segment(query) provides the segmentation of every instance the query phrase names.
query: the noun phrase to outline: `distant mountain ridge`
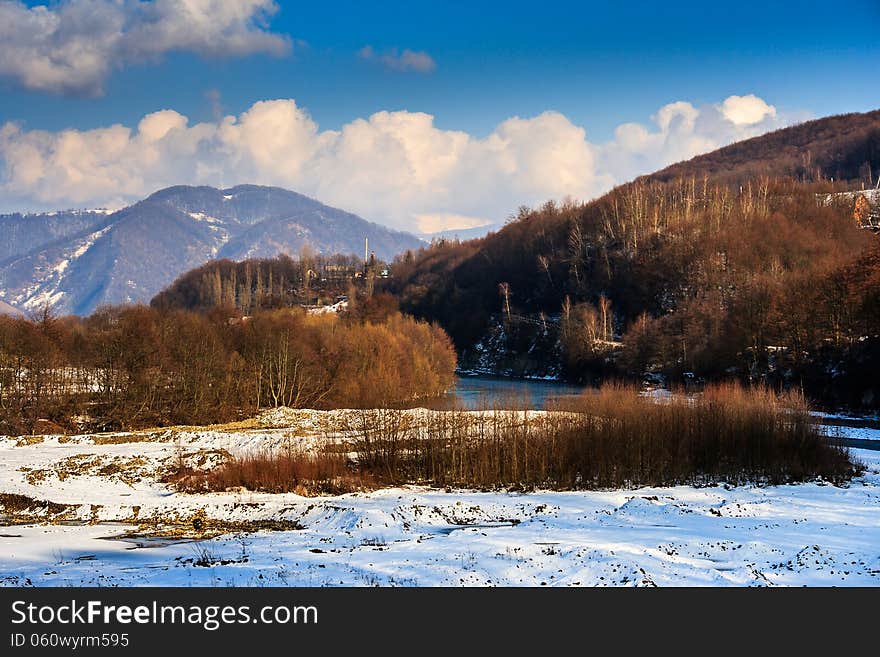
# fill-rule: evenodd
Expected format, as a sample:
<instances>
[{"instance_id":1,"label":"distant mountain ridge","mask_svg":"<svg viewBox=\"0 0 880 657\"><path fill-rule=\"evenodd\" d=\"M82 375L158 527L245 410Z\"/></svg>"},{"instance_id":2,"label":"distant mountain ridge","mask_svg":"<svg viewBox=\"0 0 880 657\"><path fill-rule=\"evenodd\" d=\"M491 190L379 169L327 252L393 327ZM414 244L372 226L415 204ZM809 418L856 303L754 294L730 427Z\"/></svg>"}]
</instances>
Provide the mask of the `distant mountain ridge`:
<instances>
[{"instance_id":1,"label":"distant mountain ridge","mask_svg":"<svg viewBox=\"0 0 880 657\"><path fill-rule=\"evenodd\" d=\"M498 224L491 223L486 225L471 228L453 229L446 229L439 231L427 233L419 233L419 237L429 243L436 240L458 240L463 241L482 238L491 232L495 232L502 227Z\"/></svg>"},{"instance_id":2,"label":"distant mountain ridge","mask_svg":"<svg viewBox=\"0 0 880 657\"><path fill-rule=\"evenodd\" d=\"M34 310L48 304L61 313L87 314L105 303L145 302L184 272L217 258L269 258L284 252L295 257L305 245L319 253L363 254L365 237L369 240L369 247L380 259L390 259L398 253L421 246L423 242L413 235L393 230L289 190L253 185L241 185L230 188L176 186L160 190L139 202L111 214L104 211L72 211L25 215L20 214L0 215L0 229L7 238L0 246L0 296L22 310Z\"/></svg>"}]
</instances>

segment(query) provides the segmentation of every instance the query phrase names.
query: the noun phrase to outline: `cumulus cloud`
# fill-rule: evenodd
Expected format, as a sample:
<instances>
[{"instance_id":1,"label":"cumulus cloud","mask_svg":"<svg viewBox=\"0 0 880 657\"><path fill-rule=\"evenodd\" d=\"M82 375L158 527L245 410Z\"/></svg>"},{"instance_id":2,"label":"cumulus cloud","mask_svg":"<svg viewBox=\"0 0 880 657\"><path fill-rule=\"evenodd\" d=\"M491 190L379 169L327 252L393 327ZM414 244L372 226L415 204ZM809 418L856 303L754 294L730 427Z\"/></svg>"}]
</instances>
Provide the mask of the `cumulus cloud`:
<instances>
[{"instance_id":1,"label":"cumulus cloud","mask_svg":"<svg viewBox=\"0 0 880 657\"><path fill-rule=\"evenodd\" d=\"M0 76L28 89L56 93L98 94L112 69L128 63L153 59L173 51L193 52L205 56L239 56L260 52L281 56L291 49L289 38L268 31L268 18L278 10L274 0L63 0L50 5L29 7L18 0L0 0Z\"/></svg>"},{"instance_id":2,"label":"cumulus cloud","mask_svg":"<svg viewBox=\"0 0 880 657\"><path fill-rule=\"evenodd\" d=\"M780 115L776 108L755 95L731 96L720 103L697 108L687 101L677 101L661 107L652 118L653 127L637 123L626 123L617 127L614 140L600 146L598 156L601 170L619 182L656 170L672 163L688 159L696 155L714 150L730 143L756 136L792 123L803 116Z\"/></svg>"},{"instance_id":3,"label":"cumulus cloud","mask_svg":"<svg viewBox=\"0 0 880 657\"><path fill-rule=\"evenodd\" d=\"M776 108L768 104L762 99L752 94L744 96L733 95L724 100L720 107L721 112L724 117L736 125L753 125L761 122L768 118L776 117Z\"/></svg>"},{"instance_id":4,"label":"cumulus cloud","mask_svg":"<svg viewBox=\"0 0 880 657\"><path fill-rule=\"evenodd\" d=\"M321 130L311 116L292 99L260 101L238 116L226 116L217 121L191 124L187 117L169 108L147 115L134 127L119 125L90 130L41 131L10 123L0 126L0 209L46 209L55 207L120 206L173 183L230 186L245 182L283 186L396 228L415 231L467 228L500 221L521 204L535 205L551 198L589 199L626 180L731 142L782 126L788 120L771 106L740 112L741 99L699 107L683 101L659 108L649 125L631 123L618 126L613 139L605 143L591 143L585 129L558 112L548 111L534 117L505 119L486 137L436 127L432 115L405 111L381 112L351 122L336 130Z\"/></svg>"},{"instance_id":5,"label":"cumulus cloud","mask_svg":"<svg viewBox=\"0 0 880 657\"><path fill-rule=\"evenodd\" d=\"M415 51L405 48L401 53L395 48L379 54L371 45L366 45L358 51L358 57L366 61L377 63L388 70L402 72L432 73L436 68L436 62L429 54L423 51Z\"/></svg>"}]
</instances>

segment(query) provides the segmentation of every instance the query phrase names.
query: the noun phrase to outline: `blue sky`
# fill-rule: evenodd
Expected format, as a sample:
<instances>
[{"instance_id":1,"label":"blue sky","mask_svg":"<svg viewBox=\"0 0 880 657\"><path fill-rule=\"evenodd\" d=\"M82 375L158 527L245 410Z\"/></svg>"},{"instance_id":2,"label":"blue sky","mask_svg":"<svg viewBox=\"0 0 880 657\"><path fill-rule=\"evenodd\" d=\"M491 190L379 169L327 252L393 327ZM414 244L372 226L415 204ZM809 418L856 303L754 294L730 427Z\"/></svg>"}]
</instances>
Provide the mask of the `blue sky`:
<instances>
[{"instance_id":1,"label":"blue sky","mask_svg":"<svg viewBox=\"0 0 880 657\"><path fill-rule=\"evenodd\" d=\"M591 195L640 171L633 162L649 167L807 117L880 108L876 76L880 66L880 0L710 3L604 2L380 2L276 3L278 10L264 21L229 28L247 36L245 46L229 37L229 47L211 31L192 39L168 29L159 37L140 37L96 51L105 69L77 53L110 34L82 24L106 19L131 17L146 6L127 0L116 10L110 0L100 0L77 18L71 10L87 0L63 0L49 5L62 24L49 42L31 20L37 14L16 13L5 45L0 45L0 125L16 125L15 142L0 143L0 207L124 201L141 192L116 181L119 192L51 194L25 182L43 175L48 190L64 167L49 168L59 148L41 145L42 166L24 178L10 172L26 135L36 148L36 131L92 130L120 124L134 130L143 117L166 108L186 117L189 125L215 121L219 114L239 117L262 100L290 99L315 122L318 131L337 130L381 111L431 114L436 130L465 132L474 140L487 140L512 116L531 120L550 110L584 133L591 184L571 185L573 195ZM606 147L622 124L638 123L654 134L662 107L683 101L700 111L689 147L641 152L625 166ZM420 216L449 214L496 221L501 207L455 206L448 200L388 209L366 205L357 209L402 226ZM774 110L744 128L717 130L707 112L728 98L754 95ZM68 64L86 81L71 83L55 70L47 77L27 61L48 52L48 62L69 56L71 42L78 47ZM334 193L294 172L278 180L255 165L240 172L256 180L294 185L314 193ZM211 8L235 6L232 0L157 0L162 21L175 26L175 8L186 2ZM503 200L510 207L568 190L562 187L529 185L511 188L516 197ZM409 67L394 64L406 49L430 59L431 66ZM41 3L0 0L0 8L27 10ZM143 188L166 181L140 173ZM216 172L199 180L235 179ZM262 9L272 0L247 0ZM358 55L366 45L372 49L372 57ZM530 165L517 161L520 172Z\"/></svg>"},{"instance_id":2,"label":"blue sky","mask_svg":"<svg viewBox=\"0 0 880 657\"><path fill-rule=\"evenodd\" d=\"M285 57L257 54L239 58L205 58L189 53L166 54L159 63L134 64L110 75L104 96L68 97L21 90L6 81L0 100L0 120L23 120L32 128L91 127L114 122L132 123L149 111L171 107L193 118L210 118L212 109L204 94L211 89L219 90L224 111L238 113L258 99L295 97L324 128L335 128L354 118L389 108L433 113L439 126L485 134L509 115L531 116L547 109L559 110L598 139L610 137L613 127L622 122L643 120L664 103L683 98L699 104L737 93L754 93L779 107L808 111L816 116L880 107L880 93L870 81L880 69L880 1L813 2L664 3L652 2L349 2L305 3L283 2L270 24L273 31L307 42ZM355 53L368 43L379 51L394 48L428 52L438 65L430 75L390 72L359 59Z\"/></svg>"}]
</instances>

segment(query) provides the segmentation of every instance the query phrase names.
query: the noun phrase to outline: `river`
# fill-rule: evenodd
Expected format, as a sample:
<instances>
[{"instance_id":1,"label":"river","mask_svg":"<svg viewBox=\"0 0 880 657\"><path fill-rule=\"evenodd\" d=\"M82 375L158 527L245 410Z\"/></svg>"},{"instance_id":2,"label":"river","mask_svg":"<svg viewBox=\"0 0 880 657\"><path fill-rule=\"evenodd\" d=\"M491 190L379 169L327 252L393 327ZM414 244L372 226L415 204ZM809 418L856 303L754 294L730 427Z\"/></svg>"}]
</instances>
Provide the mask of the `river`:
<instances>
[{"instance_id":1,"label":"river","mask_svg":"<svg viewBox=\"0 0 880 657\"><path fill-rule=\"evenodd\" d=\"M484 376L457 376L455 386L443 399L440 405L457 406L470 409L493 408L522 408L524 403L531 409L544 409L548 402L561 397L577 395L584 391L584 387L553 381L514 379Z\"/></svg>"}]
</instances>

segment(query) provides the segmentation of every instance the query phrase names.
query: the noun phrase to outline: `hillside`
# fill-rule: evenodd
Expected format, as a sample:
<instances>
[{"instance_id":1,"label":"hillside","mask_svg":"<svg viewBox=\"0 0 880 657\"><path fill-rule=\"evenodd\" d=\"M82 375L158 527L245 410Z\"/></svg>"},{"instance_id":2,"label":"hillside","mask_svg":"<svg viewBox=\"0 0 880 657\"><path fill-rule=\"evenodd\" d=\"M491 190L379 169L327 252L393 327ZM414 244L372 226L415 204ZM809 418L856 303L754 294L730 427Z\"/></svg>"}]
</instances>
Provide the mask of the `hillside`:
<instances>
[{"instance_id":1,"label":"hillside","mask_svg":"<svg viewBox=\"0 0 880 657\"><path fill-rule=\"evenodd\" d=\"M784 176L803 181L839 180L864 182L870 187L875 185L880 174L880 109L866 113L854 113L818 119L742 141L670 166L642 178L646 180L666 182L679 178L710 176L716 182L738 184L761 175Z\"/></svg>"},{"instance_id":2,"label":"hillside","mask_svg":"<svg viewBox=\"0 0 880 657\"><path fill-rule=\"evenodd\" d=\"M352 256L303 254L295 260L284 254L275 258L250 259L239 261L224 259L215 260L181 275L169 286L157 294L150 302L153 307L167 309L174 308L195 311L209 311L215 307L236 308L246 316L262 310L314 305L331 306L339 297L363 291L368 283L374 285L383 264L374 262L372 267L365 268L362 259Z\"/></svg>"},{"instance_id":3,"label":"hillside","mask_svg":"<svg viewBox=\"0 0 880 657\"><path fill-rule=\"evenodd\" d=\"M68 210L36 214L23 214L19 213L0 215L0 225L4 239L0 243L0 266L9 260L45 247L55 242L73 238L77 235L97 230L106 223L108 211L102 210Z\"/></svg>"},{"instance_id":4,"label":"hillside","mask_svg":"<svg viewBox=\"0 0 880 657\"><path fill-rule=\"evenodd\" d=\"M215 258L270 258L282 253L296 255L305 247L316 253L363 254L365 236L378 257L387 259L423 243L411 235L386 228L294 192L278 188L244 185L228 189L178 186L164 189L137 203L112 214L102 212L56 213L0 216L0 227L12 237L0 249L0 295L21 309L32 310L49 303L57 312L87 314L103 303L145 302L180 275Z\"/></svg>"},{"instance_id":5,"label":"hillside","mask_svg":"<svg viewBox=\"0 0 880 657\"><path fill-rule=\"evenodd\" d=\"M880 149L875 148L880 112L818 120L731 146L629 183L588 204L549 204L521 214L497 232L477 241L441 243L395 263L394 287L404 310L440 323L454 338L464 369L520 376L553 376L587 382L609 377L649 377L673 382L732 377L803 386L818 396L847 395L846 403L880 404L880 390L863 374L880 361L876 335L880 334L880 273L876 270L878 237L854 221L852 194L826 195L867 185L867 172L880 173ZM838 162L834 184L827 168L810 181L786 165L792 152L816 153L822 163ZM854 387L845 392L844 379Z\"/></svg>"}]
</instances>

